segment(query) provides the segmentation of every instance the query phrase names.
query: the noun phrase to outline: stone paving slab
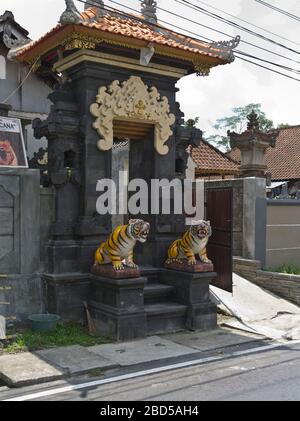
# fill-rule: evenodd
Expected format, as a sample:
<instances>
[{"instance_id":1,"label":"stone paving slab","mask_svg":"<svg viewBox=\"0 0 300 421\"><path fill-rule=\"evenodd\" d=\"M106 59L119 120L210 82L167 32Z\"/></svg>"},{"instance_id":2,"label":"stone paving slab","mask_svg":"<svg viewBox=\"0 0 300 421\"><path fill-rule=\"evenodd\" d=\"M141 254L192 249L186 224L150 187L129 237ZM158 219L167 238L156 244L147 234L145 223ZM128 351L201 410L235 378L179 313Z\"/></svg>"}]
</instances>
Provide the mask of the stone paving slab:
<instances>
[{"instance_id":1,"label":"stone paving slab","mask_svg":"<svg viewBox=\"0 0 300 421\"><path fill-rule=\"evenodd\" d=\"M252 342L256 340L261 340L263 336L252 334L241 334L232 332L228 330L222 329L216 329L212 331L202 332L182 332L171 334L164 335L164 338L179 344L183 344L199 351L207 351L236 345L240 345Z\"/></svg>"},{"instance_id":2,"label":"stone paving slab","mask_svg":"<svg viewBox=\"0 0 300 421\"><path fill-rule=\"evenodd\" d=\"M17 387L35 383L40 383L57 379L63 377L65 373L42 359L38 356L27 352L28 353L23 353L1 356L0 359L0 379L10 386Z\"/></svg>"},{"instance_id":3,"label":"stone paving slab","mask_svg":"<svg viewBox=\"0 0 300 421\"><path fill-rule=\"evenodd\" d=\"M114 368L118 365L102 356L91 352L87 348L77 345L65 347L38 351L37 350L36 354L43 359L56 366L60 369L65 370L69 375L76 374L85 373L91 370L104 368L102 369Z\"/></svg>"},{"instance_id":4,"label":"stone paving slab","mask_svg":"<svg viewBox=\"0 0 300 421\"><path fill-rule=\"evenodd\" d=\"M179 344L158 336L152 336L144 339L114 344L97 345L88 348L89 351L108 359L122 366L127 366L142 363L168 358L191 354L198 352L198 350Z\"/></svg>"}]
</instances>

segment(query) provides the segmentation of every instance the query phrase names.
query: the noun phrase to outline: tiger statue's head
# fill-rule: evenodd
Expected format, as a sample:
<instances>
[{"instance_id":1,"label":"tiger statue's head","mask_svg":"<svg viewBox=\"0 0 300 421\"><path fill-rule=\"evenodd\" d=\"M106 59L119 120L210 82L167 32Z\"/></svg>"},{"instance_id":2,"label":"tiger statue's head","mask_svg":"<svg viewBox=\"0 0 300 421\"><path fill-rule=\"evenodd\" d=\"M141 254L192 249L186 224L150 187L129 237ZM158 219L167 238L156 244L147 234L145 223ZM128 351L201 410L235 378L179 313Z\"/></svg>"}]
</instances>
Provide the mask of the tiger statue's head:
<instances>
[{"instance_id":1,"label":"tiger statue's head","mask_svg":"<svg viewBox=\"0 0 300 421\"><path fill-rule=\"evenodd\" d=\"M197 223L192 225L190 228L190 231L193 236L197 238L202 239L207 238L211 236L212 232L210 224L210 221L200 220L201 221L197 221Z\"/></svg>"},{"instance_id":2,"label":"tiger statue's head","mask_svg":"<svg viewBox=\"0 0 300 421\"><path fill-rule=\"evenodd\" d=\"M134 240L144 243L147 240L150 229L150 224L141 219L130 219L128 225L129 233Z\"/></svg>"},{"instance_id":3,"label":"tiger statue's head","mask_svg":"<svg viewBox=\"0 0 300 421\"><path fill-rule=\"evenodd\" d=\"M18 165L18 163L16 155L13 149L9 140L0 140L0 165L10 166L14 166Z\"/></svg>"}]
</instances>

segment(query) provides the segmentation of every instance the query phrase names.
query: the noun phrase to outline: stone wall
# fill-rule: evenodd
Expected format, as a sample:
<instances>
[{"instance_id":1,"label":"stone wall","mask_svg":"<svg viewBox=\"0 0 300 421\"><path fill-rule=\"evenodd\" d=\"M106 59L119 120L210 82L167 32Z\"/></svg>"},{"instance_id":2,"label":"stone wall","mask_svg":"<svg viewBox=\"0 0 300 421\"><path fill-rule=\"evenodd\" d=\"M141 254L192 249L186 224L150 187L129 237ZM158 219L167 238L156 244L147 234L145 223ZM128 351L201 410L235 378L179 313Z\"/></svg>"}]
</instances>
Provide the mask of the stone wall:
<instances>
[{"instance_id":1,"label":"stone wall","mask_svg":"<svg viewBox=\"0 0 300 421\"><path fill-rule=\"evenodd\" d=\"M274 272L269 272L261 269L261 261L244 259L236 256L233 260L233 264L234 272L259 286L264 288L281 297L298 305L300 305L300 275L292 275Z\"/></svg>"},{"instance_id":2,"label":"stone wall","mask_svg":"<svg viewBox=\"0 0 300 421\"><path fill-rule=\"evenodd\" d=\"M267 200L267 224L266 267L271 268L277 268L284 264L292 263L300 266L300 201L296 200Z\"/></svg>"},{"instance_id":3,"label":"stone wall","mask_svg":"<svg viewBox=\"0 0 300 421\"><path fill-rule=\"evenodd\" d=\"M8 318L24 319L30 313L41 311L43 304L40 277L40 214L41 210L40 191L40 174L38 170L0 168L0 175L0 288L0 313ZM47 213L43 216L45 220Z\"/></svg>"}]
</instances>

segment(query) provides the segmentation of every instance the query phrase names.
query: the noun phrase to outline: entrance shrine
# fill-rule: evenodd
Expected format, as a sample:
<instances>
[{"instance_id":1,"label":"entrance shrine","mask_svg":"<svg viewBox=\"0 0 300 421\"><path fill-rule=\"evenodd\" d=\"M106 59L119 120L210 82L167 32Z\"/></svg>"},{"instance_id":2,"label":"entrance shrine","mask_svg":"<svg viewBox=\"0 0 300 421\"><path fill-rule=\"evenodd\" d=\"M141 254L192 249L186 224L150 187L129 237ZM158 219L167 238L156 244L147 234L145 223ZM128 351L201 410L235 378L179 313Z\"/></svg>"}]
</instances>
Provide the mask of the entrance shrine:
<instances>
[{"instance_id":1,"label":"entrance shrine","mask_svg":"<svg viewBox=\"0 0 300 421\"><path fill-rule=\"evenodd\" d=\"M234 59L233 51L240 38L227 42L206 43L175 32L161 25L157 19L155 0L141 1L141 13L136 15L108 10L102 0L94 0L86 3L84 12L79 13L72 0L66 0L66 9L61 16L58 25L37 41L32 42L16 52L16 59L32 66L36 73L55 87L49 98L54 103L46 121L34 120L35 137L47 136L48 142L49 176L55 191L55 216L48 245L47 271L42 275L48 312L60 314L65 320L82 320L84 316L83 302L87 300L89 309L99 332L116 339L128 339L148 334L185 328L196 329L213 328L216 323L216 307L209 299L208 286L215 276L214 272L196 273L163 268L170 245L186 231L185 215L142 214L118 216L125 225L129 218L139 218L150 223L150 231L146 242L135 247L135 261L140 267L141 277L120 279L98 277L90 273L97 247L106 240L115 227L113 214L100 215L95 208L99 193L96 189L98 180L114 178L117 171L127 169L129 180L137 178L145 180L150 185L152 179L184 179L188 155L186 149L201 137L201 130L183 127L183 114L176 99L176 84L182 77L195 73L200 77L209 75L210 70L217 66L231 63Z\"/></svg>"}]
</instances>

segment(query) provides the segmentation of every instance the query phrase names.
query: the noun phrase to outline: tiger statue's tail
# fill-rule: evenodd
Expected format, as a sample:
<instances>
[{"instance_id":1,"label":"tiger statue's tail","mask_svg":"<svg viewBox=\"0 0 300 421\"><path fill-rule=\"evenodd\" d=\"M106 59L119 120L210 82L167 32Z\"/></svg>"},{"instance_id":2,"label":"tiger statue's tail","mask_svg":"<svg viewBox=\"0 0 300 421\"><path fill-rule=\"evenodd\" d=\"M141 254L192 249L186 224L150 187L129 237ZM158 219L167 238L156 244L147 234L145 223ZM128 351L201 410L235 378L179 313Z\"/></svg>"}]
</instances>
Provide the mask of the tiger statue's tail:
<instances>
[{"instance_id":1,"label":"tiger statue's tail","mask_svg":"<svg viewBox=\"0 0 300 421\"><path fill-rule=\"evenodd\" d=\"M168 258L166 262L168 264L177 261L179 257L179 250L178 245L179 247L179 241L181 240L175 240L171 245L168 250Z\"/></svg>"},{"instance_id":2,"label":"tiger statue's tail","mask_svg":"<svg viewBox=\"0 0 300 421\"><path fill-rule=\"evenodd\" d=\"M95 263L102 264L103 264L105 259L104 258L104 249L105 243L102 243L98 248L95 253Z\"/></svg>"}]
</instances>

